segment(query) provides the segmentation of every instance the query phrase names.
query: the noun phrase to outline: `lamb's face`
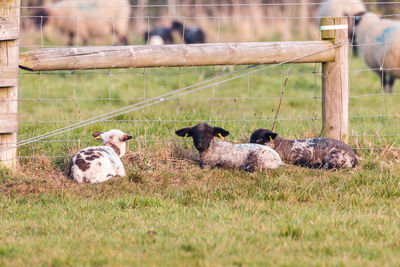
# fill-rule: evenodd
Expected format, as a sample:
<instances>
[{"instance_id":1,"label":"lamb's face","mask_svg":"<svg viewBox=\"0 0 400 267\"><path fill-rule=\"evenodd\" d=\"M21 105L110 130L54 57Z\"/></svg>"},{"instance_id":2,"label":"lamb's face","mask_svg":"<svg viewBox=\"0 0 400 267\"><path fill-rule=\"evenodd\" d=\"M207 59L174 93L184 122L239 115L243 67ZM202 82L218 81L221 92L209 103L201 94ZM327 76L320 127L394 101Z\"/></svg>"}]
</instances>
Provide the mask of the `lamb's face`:
<instances>
[{"instance_id":1,"label":"lamb's face","mask_svg":"<svg viewBox=\"0 0 400 267\"><path fill-rule=\"evenodd\" d=\"M250 143L254 143L264 145L266 145L274 149L275 148L273 140L277 137L277 134L273 132L268 129L259 129L255 131L254 131L251 136L250 139Z\"/></svg>"},{"instance_id":2,"label":"lamb's face","mask_svg":"<svg viewBox=\"0 0 400 267\"><path fill-rule=\"evenodd\" d=\"M348 37L351 41L355 42L356 39L355 34L355 28L360 22L362 18L366 12L360 12L356 14L353 15L355 16L348 16Z\"/></svg>"},{"instance_id":3,"label":"lamb's face","mask_svg":"<svg viewBox=\"0 0 400 267\"><path fill-rule=\"evenodd\" d=\"M103 143L104 145L111 144L119 146L125 142L133 138L132 137L132 136L127 134L120 130L114 129L107 132L97 132L93 133L93 135L95 138L96 139L100 139Z\"/></svg>"},{"instance_id":4,"label":"lamb's face","mask_svg":"<svg viewBox=\"0 0 400 267\"><path fill-rule=\"evenodd\" d=\"M210 146L212 140L214 136L218 136L220 135L224 137L229 135L229 132L219 127L212 127L205 123L201 123L193 127L185 128L176 131L177 135L182 137L191 136L193 139L194 145L199 152L203 152L207 150Z\"/></svg>"}]
</instances>

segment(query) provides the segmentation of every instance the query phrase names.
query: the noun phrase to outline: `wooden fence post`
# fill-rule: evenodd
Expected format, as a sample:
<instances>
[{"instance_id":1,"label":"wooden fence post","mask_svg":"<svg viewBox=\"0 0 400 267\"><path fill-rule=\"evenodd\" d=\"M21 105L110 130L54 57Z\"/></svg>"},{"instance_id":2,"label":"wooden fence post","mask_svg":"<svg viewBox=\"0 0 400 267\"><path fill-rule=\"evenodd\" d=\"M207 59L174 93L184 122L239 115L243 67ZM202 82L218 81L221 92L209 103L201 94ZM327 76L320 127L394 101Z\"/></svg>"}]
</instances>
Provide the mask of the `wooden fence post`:
<instances>
[{"instance_id":1,"label":"wooden fence post","mask_svg":"<svg viewBox=\"0 0 400 267\"><path fill-rule=\"evenodd\" d=\"M323 40L329 40L335 45L343 44L343 45L336 47L335 58L334 62L326 62L322 64L322 136L331 138L347 142L348 136L348 99L349 95L348 86L348 47L347 43L348 37L347 22L347 18L323 18L321 21L321 36Z\"/></svg>"},{"instance_id":2,"label":"wooden fence post","mask_svg":"<svg viewBox=\"0 0 400 267\"><path fill-rule=\"evenodd\" d=\"M0 87L0 165L6 166L14 170L16 169L17 157L16 148L5 150L4 149L15 146L17 141L18 121L17 117L18 95L18 75L19 53L19 33L20 11L20 0L0 0Z\"/></svg>"}]
</instances>

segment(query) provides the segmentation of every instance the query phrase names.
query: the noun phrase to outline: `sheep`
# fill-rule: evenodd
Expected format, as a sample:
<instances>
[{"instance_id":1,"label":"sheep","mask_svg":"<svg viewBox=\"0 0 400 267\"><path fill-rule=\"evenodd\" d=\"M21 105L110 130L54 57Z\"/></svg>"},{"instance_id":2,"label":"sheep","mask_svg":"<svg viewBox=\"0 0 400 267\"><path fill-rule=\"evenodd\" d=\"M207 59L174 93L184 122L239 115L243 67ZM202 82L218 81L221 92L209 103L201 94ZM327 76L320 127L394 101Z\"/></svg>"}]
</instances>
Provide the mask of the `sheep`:
<instances>
[{"instance_id":1,"label":"sheep","mask_svg":"<svg viewBox=\"0 0 400 267\"><path fill-rule=\"evenodd\" d=\"M396 78L400 78L400 21L388 19L382 19L375 14L370 12L360 13L355 17L356 30L356 40L360 47L361 55L366 65L379 75L384 91L391 93Z\"/></svg>"},{"instance_id":2,"label":"sheep","mask_svg":"<svg viewBox=\"0 0 400 267\"><path fill-rule=\"evenodd\" d=\"M144 36L144 40L147 44L151 45L155 45L170 44L174 43L173 35L172 33L172 29L167 27L161 27L152 30L148 32L145 32Z\"/></svg>"},{"instance_id":3,"label":"sheep","mask_svg":"<svg viewBox=\"0 0 400 267\"><path fill-rule=\"evenodd\" d=\"M366 8L362 0L324 0L319 6L317 10L317 22L320 26L320 17L348 17L348 37L353 46L354 55L358 55L357 49L357 45L354 34L354 29L353 16L358 13L366 11Z\"/></svg>"},{"instance_id":4,"label":"sheep","mask_svg":"<svg viewBox=\"0 0 400 267\"><path fill-rule=\"evenodd\" d=\"M222 138L230 134L229 132L219 127L212 127L205 123L201 123L193 127L183 128L176 131L176 135L183 137L189 136L193 138L194 145L199 152L200 158L200 168L209 168L220 167L230 169L239 169L251 172L258 170L269 169L275 169L283 164L278 154L271 148L255 144L233 144L223 141L216 141L214 137L220 136Z\"/></svg>"},{"instance_id":5,"label":"sheep","mask_svg":"<svg viewBox=\"0 0 400 267\"><path fill-rule=\"evenodd\" d=\"M75 37L79 38L86 46L90 39L101 40L115 33L117 38L116 44L128 45L127 37L130 12L131 14L129 0L111 0L107 1L99 0L62 0L42 9L39 9L34 13L36 26L40 27L48 23L55 28L68 35L69 39L68 44L69 46L73 45Z\"/></svg>"},{"instance_id":6,"label":"sheep","mask_svg":"<svg viewBox=\"0 0 400 267\"><path fill-rule=\"evenodd\" d=\"M275 133L268 129L258 129L252 133L249 143L265 145L275 150L284 161L305 167L320 169L329 169L352 168L356 166L358 162L354 152L348 145L340 141L328 138L321 138L303 139L289 140L281 138Z\"/></svg>"},{"instance_id":7,"label":"sheep","mask_svg":"<svg viewBox=\"0 0 400 267\"><path fill-rule=\"evenodd\" d=\"M198 27L188 28L184 29L183 24L177 21L173 21L172 26L172 30L177 31L183 38L185 43L189 44L198 43L205 43L205 35L202 29Z\"/></svg>"},{"instance_id":8,"label":"sheep","mask_svg":"<svg viewBox=\"0 0 400 267\"><path fill-rule=\"evenodd\" d=\"M120 159L126 154L126 141L133 138L120 130L114 129L107 132L101 132L99 131L92 133L96 140L100 140L103 142L103 146L94 146L83 149L76 154L74 156L70 162L68 168L68 176L79 183L87 182L90 183L100 183L106 181L115 176L125 176L125 169Z\"/></svg>"}]
</instances>

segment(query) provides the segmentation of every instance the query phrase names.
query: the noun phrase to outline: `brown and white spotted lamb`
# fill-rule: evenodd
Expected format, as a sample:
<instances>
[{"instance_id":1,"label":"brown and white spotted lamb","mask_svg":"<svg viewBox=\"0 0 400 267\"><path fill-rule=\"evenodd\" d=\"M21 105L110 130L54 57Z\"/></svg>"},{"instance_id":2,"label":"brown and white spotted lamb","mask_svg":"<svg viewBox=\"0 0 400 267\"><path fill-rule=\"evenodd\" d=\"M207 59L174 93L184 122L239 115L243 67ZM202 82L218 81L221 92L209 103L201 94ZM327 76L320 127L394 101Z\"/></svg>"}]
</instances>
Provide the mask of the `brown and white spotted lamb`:
<instances>
[{"instance_id":1,"label":"brown and white spotted lamb","mask_svg":"<svg viewBox=\"0 0 400 267\"><path fill-rule=\"evenodd\" d=\"M261 144L271 147L278 153L283 160L294 164L311 168L326 169L351 168L357 166L357 159L353 150L346 144L340 141L328 138L321 138L303 139L289 140L281 138L275 133L267 129L258 129L251 134L250 143Z\"/></svg>"},{"instance_id":2,"label":"brown and white spotted lamb","mask_svg":"<svg viewBox=\"0 0 400 267\"><path fill-rule=\"evenodd\" d=\"M69 165L68 172L68 176L79 183L87 182L90 183L101 183L115 176L125 176L125 170L120 158L124 156L126 152L126 141L132 138L132 136L126 134L120 130L114 129L107 132L94 132L93 135L96 140L100 140L103 142L103 146L94 146L83 149L76 154L72 159Z\"/></svg>"},{"instance_id":3,"label":"brown and white spotted lamb","mask_svg":"<svg viewBox=\"0 0 400 267\"><path fill-rule=\"evenodd\" d=\"M216 140L214 137L220 136L224 137L229 135L229 132L219 127L212 127L205 123L201 123L193 127L184 128L176 131L176 135L183 137L189 136L193 138L194 145L199 152L200 156L200 168L208 168L219 167L231 169L239 169L252 172L256 170L271 169L275 169L283 164L277 152L270 148L261 145L253 144L232 144L228 142Z\"/></svg>"}]
</instances>

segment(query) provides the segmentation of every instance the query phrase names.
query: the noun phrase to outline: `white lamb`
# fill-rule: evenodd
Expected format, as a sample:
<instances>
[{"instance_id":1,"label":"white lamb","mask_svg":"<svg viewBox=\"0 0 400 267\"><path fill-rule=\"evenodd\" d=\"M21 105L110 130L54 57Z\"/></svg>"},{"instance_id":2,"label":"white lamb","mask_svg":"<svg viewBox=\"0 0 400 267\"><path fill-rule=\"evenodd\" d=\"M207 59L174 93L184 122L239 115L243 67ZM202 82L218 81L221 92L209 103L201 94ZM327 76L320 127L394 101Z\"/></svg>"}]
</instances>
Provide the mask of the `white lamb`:
<instances>
[{"instance_id":1,"label":"white lamb","mask_svg":"<svg viewBox=\"0 0 400 267\"><path fill-rule=\"evenodd\" d=\"M63 33L68 35L69 39L68 45L74 45L74 38L79 38L85 45L92 40L103 41L105 37L113 36L114 32L117 38L116 44L127 45L127 36L129 25L129 18L131 13L129 0L62 0L38 10L34 13L35 19L35 24L39 27L43 26L47 23Z\"/></svg>"},{"instance_id":2,"label":"white lamb","mask_svg":"<svg viewBox=\"0 0 400 267\"><path fill-rule=\"evenodd\" d=\"M120 158L124 156L126 152L126 141L132 138L132 136L126 134L120 130L114 129L107 132L94 132L93 135L97 141L98 138L103 142L103 146L96 146L83 149L74 156L71 161L68 168L68 176L79 183L87 182L90 183L98 183L106 181L115 176L125 176L125 170Z\"/></svg>"},{"instance_id":3,"label":"white lamb","mask_svg":"<svg viewBox=\"0 0 400 267\"><path fill-rule=\"evenodd\" d=\"M193 127L184 128L176 131L177 135L182 137L191 136L193 139L194 144L200 155L200 168L210 168L219 167L231 169L239 169L251 172L258 170L269 169L275 169L283 164L277 152L268 147L256 144L233 144L223 141L216 141L214 137L220 136L224 137L230 134L229 132L219 127L212 127L205 123L201 123Z\"/></svg>"}]
</instances>

